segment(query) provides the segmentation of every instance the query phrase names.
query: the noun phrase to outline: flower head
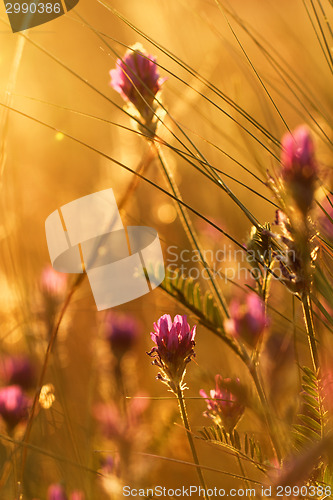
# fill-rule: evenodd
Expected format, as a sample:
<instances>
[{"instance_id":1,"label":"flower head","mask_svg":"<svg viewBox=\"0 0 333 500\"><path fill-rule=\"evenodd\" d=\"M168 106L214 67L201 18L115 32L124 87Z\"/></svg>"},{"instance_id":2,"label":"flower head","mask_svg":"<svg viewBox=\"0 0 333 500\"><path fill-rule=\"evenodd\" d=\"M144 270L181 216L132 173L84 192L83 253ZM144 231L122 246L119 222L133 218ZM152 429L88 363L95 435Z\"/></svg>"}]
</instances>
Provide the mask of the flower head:
<instances>
[{"instance_id":1,"label":"flower head","mask_svg":"<svg viewBox=\"0 0 333 500\"><path fill-rule=\"evenodd\" d=\"M28 357L23 355L17 355L13 356L7 356L0 360L0 378L2 382L6 385L18 385L24 389L29 389L35 385L36 379L36 372L32 363Z\"/></svg>"},{"instance_id":2,"label":"flower head","mask_svg":"<svg viewBox=\"0 0 333 500\"><path fill-rule=\"evenodd\" d=\"M227 331L232 335L246 342L250 347L255 348L263 333L268 324L268 320L265 313L264 303L256 293L252 292L246 296L245 304L241 304L238 300L233 300L230 307L231 318L225 321L225 326Z\"/></svg>"},{"instance_id":3,"label":"flower head","mask_svg":"<svg viewBox=\"0 0 333 500\"><path fill-rule=\"evenodd\" d=\"M196 332L196 326L190 328L186 316L176 315L173 322L170 315L164 314L154 325L154 332L151 333L151 339L155 342L156 346L152 348L148 354L155 358L153 363L161 368L162 373L158 374L158 378L167 384L174 391L179 385L181 386L185 374L187 363L194 357L194 340Z\"/></svg>"},{"instance_id":4,"label":"flower head","mask_svg":"<svg viewBox=\"0 0 333 500\"><path fill-rule=\"evenodd\" d=\"M282 139L281 161L282 167L282 179L287 190L300 210L306 214L311 206L313 200L315 187L315 182L317 178L318 169L315 157L315 151L313 141L309 131L306 126L300 126L291 133L286 133Z\"/></svg>"},{"instance_id":5,"label":"flower head","mask_svg":"<svg viewBox=\"0 0 333 500\"><path fill-rule=\"evenodd\" d=\"M13 385L0 389L0 414L3 419L6 423L9 429L14 429L18 423L28 418L28 412L30 405L30 399L25 395L20 387L16 385Z\"/></svg>"},{"instance_id":6,"label":"flower head","mask_svg":"<svg viewBox=\"0 0 333 500\"><path fill-rule=\"evenodd\" d=\"M127 103L131 103L136 109L146 125L148 125L152 122L156 108L155 97L161 88L161 86L165 79L160 77L155 57L147 53L145 49L140 44L136 44L127 51L122 59L117 59L116 68L110 71L111 79L111 85L122 97Z\"/></svg>"},{"instance_id":7,"label":"flower head","mask_svg":"<svg viewBox=\"0 0 333 500\"><path fill-rule=\"evenodd\" d=\"M233 381L229 378L223 379L220 375L216 375L215 377L216 389L210 391L210 398L204 390L200 390L200 395L206 400L207 406L207 411L203 414L213 419L216 424L223 425L227 432L231 432L234 428L243 414L246 407L240 402L238 397L231 392L227 387L233 383L239 384L240 383L238 378Z\"/></svg>"},{"instance_id":8,"label":"flower head","mask_svg":"<svg viewBox=\"0 0 333 500\"><path fill-rule=\"evenodd\" d=\"M122 358L124 354L133 348L137 340L139 329L139 325L135 318L128 315L121 315L110 312L106 314L104 330L106 339L109 343L112 351L118 359Z\"/></svg>"}]
</instances>

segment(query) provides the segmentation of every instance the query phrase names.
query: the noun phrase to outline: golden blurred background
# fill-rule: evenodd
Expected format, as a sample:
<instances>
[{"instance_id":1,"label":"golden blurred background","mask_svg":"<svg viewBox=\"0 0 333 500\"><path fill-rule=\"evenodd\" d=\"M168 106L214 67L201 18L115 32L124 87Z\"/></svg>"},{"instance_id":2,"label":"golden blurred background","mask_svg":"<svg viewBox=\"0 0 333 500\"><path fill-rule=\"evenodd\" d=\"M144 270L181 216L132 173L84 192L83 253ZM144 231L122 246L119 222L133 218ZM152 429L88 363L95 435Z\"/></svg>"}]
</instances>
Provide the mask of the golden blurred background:
<instances>
[{"instance_id":1,"label":"golden blurred background","mask_svg":"<svg viewBox=\"0 0 333 500\"><path fill-rule=\"evenodd\" d=\"M235 109L220 98L194 72L198 73L232 100L279 140L285 131L305 122L313 129L321 159L323 181L329 182L330 159L328 142L323 132L332 140L332 87L329 83L330 71L302 1L238 0L231 2L208 0L115 0L111 1L81 0L76 8L56 20L21 33L11 33L3 4L1 8L0 81L1 153L0 285L1 351L13 353L23 351L35 356L41 366L48 340L46 324L41 317L40 274L49 261L44 225L46 217L59 207L77 198L111 187L119 203L134 176L113 162L112 158L135 170L150 149L122 110L123 100L110 86L110 71L128 47L139 41L149 53L156 55L162 77L167 76L161 96L168 113L158 133L168 144L164 152L185 202L221 227L241 244L246 244L252 225L225 193L171 150L181 147L177 138L195 150L176 125L186 133L200 153L216 168L223 172L222 178L260 222L273 222L275 212L270 191L251 172L264 181L266 168L275 173L278 169L278 147ZM55 350L44 381L54 385L55 402L49 410L41 410L35 419L30 440L35 449L29 449L24 478L27 498L46 498L47 484L64 480L69 490L82 489L88 499L113 498L102 486L97 471L100 467L100 457L115 449L98 434L90 411L94 402L114 393L112 374L101 332L105 312L97 312L89 284L86 279L75 293L61 325ZM149 479L156 484L197 484L195 470L190 466L139 454L144 452L192 462L177 412L177 403L171 400L152 399L143 422L134 459L136 470L142 484ZM128 394L144 393L150 398L168 397L167 389L155 379L157 372L144 352L152 348L149 333L154 322L163 314L188 314L191 326L197 319L158 288L152 293L115 309L135 316L141 322L141 336L135 351L126 360ZM177 246L178 252L191 247L179 221L172 199L141 180L121 210L125 224L151 226L158 230L166 256L169 245ZM246 371L223 344L201 326L197 333L196 360L189 367L187 376L188 396L198 397L199 388L212 389L214 375L247 377ZM212 445L197 443L202 463L211 468L239 473L237 462ZM196 216L190 215L203 247L217 250L230 241ZM207 423L202 414L205 402L194 399L187 402L193 430ZM291 297L275 283L272 302L282 314L291 311ZM223 487L244 484L240 480L209 470L206 474L208 483ZM260 435L264 432L255 415L249 411L239 427ZM144 174L166 190L158 162L153 160ZM296 374L292 369L285 384L285 411L291 411L292 403L288 398L297 383ZM222 283L227 299L238 291L233 285ZM6 499L12 498L13 484L9 481L3 486ZM2 442L1 457L4 464L8 458L8 450ZM175 55L192 69L188 71L170 55ZM277 317L282 329L290 329L289 324ZM259 472L250 472L261 480Z\"/></svg>"}]
</instances>

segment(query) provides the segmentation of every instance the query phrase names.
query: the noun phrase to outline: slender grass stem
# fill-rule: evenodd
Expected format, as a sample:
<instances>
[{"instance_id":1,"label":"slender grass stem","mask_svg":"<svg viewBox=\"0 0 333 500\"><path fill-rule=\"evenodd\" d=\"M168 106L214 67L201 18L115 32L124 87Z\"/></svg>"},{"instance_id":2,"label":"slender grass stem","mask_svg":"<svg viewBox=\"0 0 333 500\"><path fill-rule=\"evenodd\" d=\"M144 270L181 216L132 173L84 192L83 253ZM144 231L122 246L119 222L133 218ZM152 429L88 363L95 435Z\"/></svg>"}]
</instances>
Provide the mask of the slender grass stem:
<instances>
[{"instance_id":1,"label":"slender grass stem","mask_svg":"<svg viewBox=\"0 0 333 500\"><path fill-rule=\"evenodd\" d=\"M181 204L182 198L178 188L173 179L167 164L160 150L154 142L151 147L154 149L161 164L163 174L170 189L173 195L176 199L177 210L182 224L191 244L198 252L200 257L201 263L207 272L209 279L209 284L216 301L219 306L224 317L229 317L227 306L222 292L217 284L209 267L205 260L203 252L198 241L198 238L187 212L186 208Z\"/></svg>"},{"instance_id":2,"label":"slender grass stem","mask_svg":"<svg viewBox=\"0 0 333 500\"><path fill-rule=\"evenodd\" d=\"M254 381L259 398L264 411L265 418L269 432L271 442L277 458L280 464L282 459L282 454L279 442L277 438L276 426L271 414L271 413L265 392L263 387L256 367L254 367L252 374L253 381Z\"/></svg>"},{"instance_id":3,"label":"slender grass stem","mask_svg":"<svg viewBox=\"0 0 333 500\"><path fill-rule=\"evenodd\" d=\"M73 295L81 283L85 275L81 274L76 280L68 294L61 310L57 321L54 326L50 337L45 355L44 361L38 383L38 386L33 401L27 426L20 446L23 445L20 478L20 484L23 484L23 478L27 454L28 449L26 445L29 441L33 423L39 399L40 391L43 385L50 356L54 346L61 323L71 301Z\"/></svg>"},{"instance_id":4,"label":"slender grass stem","mask_svg":"<svg viewBox=\"0 0 333 500\"><path fill-rule=\"evenodd\" d=\"M186 407L182 389L178 385L176 394L179 406L180 411L184 426L187 432L187 436L188 440L191 450L194 462L197 466L196 468L199 480L205 492L204 499L209 500L209 497L207 493L207 489L206 485L200 465L193 438L191 432L191 430L187 415Z\"/></svg>"},{"instance_id":5,"label":"slender grass stem","mask_svg":"<svg viewBox=\"0 0 333 500\"><path fill-rule=\"evenodd\" d=\"M313 320L311 302L310 296L306 291L302 295L302 304L305 324L307 332L311 356L314 370L316 374L318 369L319 363L318 354L315 334Z\"/></svg>"},{"instance_id":6,"label":"slender grass stem","mask_svg":"<svg viewBox=\"0 0 333 500\"><path fill-rule=\"evenodd\" d=\"M248 368L256 388L257 393L263 410L266 423L269 434L270 440L277 459L281 464L282 457L282 453L278 438L277 433L276 425L272 416L267 398L259 375L258 370L257 364L253 362L250 358L242 345L239 346L242 348L243 357Z\"/></svg>"}]
</instances>

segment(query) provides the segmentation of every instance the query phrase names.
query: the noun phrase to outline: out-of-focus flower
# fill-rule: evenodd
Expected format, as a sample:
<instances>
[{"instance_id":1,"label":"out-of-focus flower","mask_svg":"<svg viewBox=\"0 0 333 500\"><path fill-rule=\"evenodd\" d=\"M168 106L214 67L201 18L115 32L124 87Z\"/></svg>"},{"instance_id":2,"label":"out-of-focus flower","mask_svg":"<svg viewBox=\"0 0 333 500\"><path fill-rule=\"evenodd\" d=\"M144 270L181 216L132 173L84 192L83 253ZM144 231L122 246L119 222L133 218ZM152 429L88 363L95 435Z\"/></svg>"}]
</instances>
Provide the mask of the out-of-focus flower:
<instances>
[{"instance_id":1,"label":"out-of-focus flower","mask_svg":"<svg viewBox=\"0 0 333 500\"><path fill-rule=\"evenodd\" d=\"M18 423L28 418L29 407L31 403L30 399L25 395L20 387L16 385L0 388L0 414L3 419L6 423L9 429L14 429Z\"/></svg>"},{"instance_id":2,"label":"out-of-focus flower","mask_svg":"<svg viewBox=\"0 0 333 500\"><path fill-rule=\"evenodd\" d=\"M110 474L116 475L120 474L119 473L119 466L120 464L119 459L119 455L117 455L114 459L111 455L107 455L107 456L102 458L101 465L101 469L103 473L103 474L112 475Z\"/></svg>"},{"instance_id":3,"label":"out-of-focus flower","mask_svg":"<svg viewBox=\"0 0 333 500\"><path fill-rule=\"evenodd\" d=\"M186 316L176 315L173 322L170 315L164 314L154 325L155 332L151 332L151 339L155 342L156 346L152 348L148 355L154 357L153 364L157 365L161 370L157 377L165 383L175 392L182 386L187 365L195 355L194 350L195 343L194 340L196 332L196 325L190 328Z\"/></svg>"},{"instance_id":4,"label":"out-of-focus flower","mask_svg":"<svg viewBox=\"0 0 333 500\"><path fill-rule=\"evenodd\" d=\"M47 494L47 499L50 500L68 500L68 497L66 493L65 488L61 485L63 484L56 483L58 484L53 484L49 486ZM80 490L74 490L69 496L69 500L85 500L85 496L83 492Z\"/></svg>"},{"instance_id":5,"label":"out-of-focus flower","mask_svg":"<svg viewBox=\"0 0 333 500\"><path fill-rule=\"evenodd\" d=\"M107 404L102 403L95 405L93 412L94 416L100 427L102 434L108 439L118 440L123 439L126 432L127 425L125 420L121 416L117 407L113 404Z\"/></svg>"},{"instance_id":6,"label":"out-of-focus flower","mask_svg":"<svg viewBox=\"0 0 333 500\"><path fill-rule=\"evenodd\" d=\"M306 214L311 206L313 200L315 188L315 182L317 178L318 169L315 157L314 143L307 127L303 125L297 128L291 133L285 134L282 139L281 161L282 167L282 179L287 190L301 211Z\"/></svg>"},{"instance_id":7,"label":"out-of-focus flower","mask_svg":"<svg viewBox=\"0 0 333 500\"><path fill-rule=\"evenodd\" d=\"M85 496L83 492L79 490L74 490L70 495L69 500L85 500Z\"/></svg>"},{"instance_id":8,"label":"out-of-focus flower","mask_svg":"<svg viewBox=\"0 0 333 500\"><path fill-rule=\"evenodd\" d=\"M216 389L210 391L210 398L204 390L200 390L200 395L207 401L207 411L203 414L213 419L216 424L223 425L227 432L231 432L237 424L244 412L245 407L239 400L237 396L233 394L226 386L233 381L229 378L223 379L220 375L215 376ZM239 384L239 380L238 378L232 382Z\"/></svg>"},{"instance_id":9,"label":"out-of-focus flower","mask_svg":"<svg viewBox=\"0 0 333 500\"><path fill-rule=\"evenodd\" d=\"M94 416L100 427L102 434L108 439L120 442L130 442L133 440L133 436L137 431L141 416L147 407L148 403L147 398L138 395L137 398L133 397L127 407L127 413L126 418L121 414L117 406L112 403L107 404L101 403L95 405L93 412Z\"/></svg>"},{"instance_id":10,"label":"out-of-focus flower","mask_svg":"<svg viewBox=\"0 0 333 500\"><path fill-rule=\"evenodd\" d=\"M121 473L121 461L118 453L114 458L109 455L102 459L101 463L100 476L101 483L104 490L108 493L110 498L116 498L122 494L122 490ZM125 468L128 470L128 467Z\"/></svg>"},{"instance_id":11,"label":"out-of-focus flower","mask_svg":"<svg viewBox=\"0 0 333 500\"><path fill-rule=\"evenodd\" d=\"M67 274L55 271L51 265L47 265L43 270L41 274L40 281L40 287L42 292L44 296L55 301L57 301L63 297L67 287Z\"/></svg>"},{"instance_id":12,"label":"out-of-focus flower","mask_svg":"<svg viewBox=\"0 0 333 500\"><path fill-rule=\"evenodd\" d=\"M251 292L246 297L246 302L242 304L236 299L231 302L230 309L230 319L225 320L225 328L230 334L246 342L250 347L255 348L258 342L262 336L266 327L268 326L268 320L265 313L264 303L260 297L255 292Z\"/></svg>"},{"instance_id":13,"label":"out-of-focus flower","mask_svg":"<svg viewBox=\"0 0 333 500\"><path fill-rule=\"evenodd\" d=\"M33 387L36 383L36 371L31 361L28 356L22 355L15 355L11 356L6 356L0 360L0 380L6 385L18 385L24 389L29 389Z\"/></svg>"},{"instance_id":14,"label":"out-of-focus flower","mask_svg":"<svg viewBox=\"0 0 333 500\"><path fill-rule=\"evenodd\" d=\"M158 93L165 78L160 78L155 57L147 53L141 44L136 44L126 51L123 59L117 59L116 68L110 71L111 79L111 85L122 97L125 101L134 105L145 124L149 126L153 119L157 106L155 99L156 94Z\"/></svg>"},{"instance_id":15,"label":"out-of-focus flower","mask_svg":"<svg viewBox=\"0 0 333 500\"><path fill-rule=\"evenodd\" d=\"M127 315L122 315L109 312L106 316L104 326L105 338L109 343L112 351L118 359L122 358L124 354L131 350L136 343L139 331L139 324L135 318Z\"/></svg>"},{"instance_id":16,"label":"out-of-focus flower","mask_svg":"<svg viewBox=\"0 0 333 500\"><path fill-rule=\"evenodd\" d=\"M64 487L60 484L53 484L49 486L47 494L47 499L50 500L68 500Z\"/></svg>"},{"instance_id":17,"label":"out-of-focus flower","mask_svg":"<svg viewBox=\"0 0 333 500\"><path fill-rule=\"evenodd\" d=\"M325 212L321 211L319 218L319 224L320 228L324 234L326 236L330 239L333 240L333 221L332 223L333 217L333 196L328 196L330 197L326 198L322 204L322 206L325 211Z\"/></svg>"}]
</instances>

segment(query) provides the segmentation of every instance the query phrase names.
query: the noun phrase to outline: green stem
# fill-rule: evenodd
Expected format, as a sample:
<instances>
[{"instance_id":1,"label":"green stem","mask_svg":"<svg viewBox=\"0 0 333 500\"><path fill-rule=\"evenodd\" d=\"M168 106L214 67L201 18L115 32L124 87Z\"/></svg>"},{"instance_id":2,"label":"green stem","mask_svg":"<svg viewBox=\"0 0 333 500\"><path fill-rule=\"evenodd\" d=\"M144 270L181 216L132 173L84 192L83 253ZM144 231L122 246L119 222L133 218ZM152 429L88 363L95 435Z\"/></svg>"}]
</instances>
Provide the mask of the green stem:
<instances>
[{"instance_id":1,"label":"green stem","mask_svg":"<svg viewBox=\"0 0 333 500\"><path fill-rule=\"evenodd\" d=\"M187 436L188 440L191 450L194 462L197 466L196 468L199 480L205 492L204 499L209 500L209 496L207 494L207 489L203 475L200 465L193 438L191 432L186 409L185 402L181 388L178 385L176 392L178 402L180 411L184 426L187 432Z\"/></svg>"},{"instance_id":2,"label":"green stem","mask_svg":"<svg viewBox=\"0 0 333 500\"><path fill-rule=\"evenodd\" d=\"M318 365L319 367L318 360L318 354L316 341L312 315L311 300L308 292L304 292L302 295L302 303L304 318L305 323L307 332L311 356L314 370L317 375Z\"/></svg>"}]
</instances>

